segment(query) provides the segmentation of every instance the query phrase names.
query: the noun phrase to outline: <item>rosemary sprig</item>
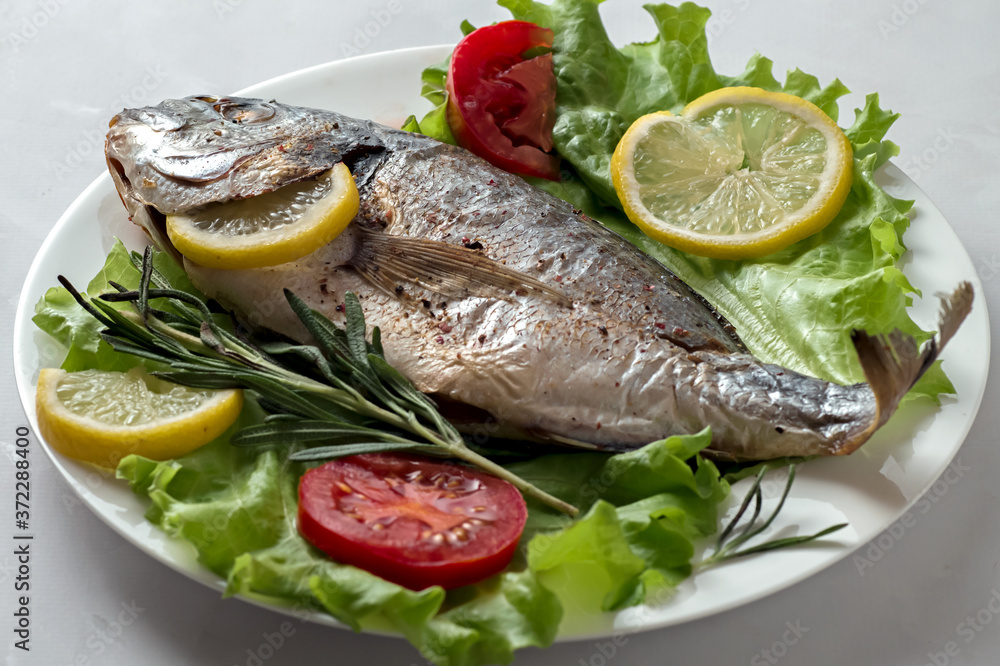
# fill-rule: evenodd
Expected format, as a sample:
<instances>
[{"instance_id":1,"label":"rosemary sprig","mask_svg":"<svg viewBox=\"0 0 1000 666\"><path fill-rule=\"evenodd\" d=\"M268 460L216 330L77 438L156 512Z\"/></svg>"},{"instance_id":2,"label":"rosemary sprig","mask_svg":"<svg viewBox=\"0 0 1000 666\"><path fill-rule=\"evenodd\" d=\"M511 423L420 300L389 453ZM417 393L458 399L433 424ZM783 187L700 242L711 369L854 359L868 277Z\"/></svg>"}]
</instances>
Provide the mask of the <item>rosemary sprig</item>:
<instances>
[{"instance_id":1,"label":"rosemary sprig","mask_svg":"<svg viewBox=\"0 0 1000 666\"><path fill-rule=\"evenodd\" d=\"M141 259L132 258L142 274L137 291L112 283L117 291L88 300L62 275L58 279L78 303L105 326L102 336L115 350L166 364L171 370L153 373L173 382L199 388L239 388L254 391L270 416L264 423L243 429L232 438L233 445L246 446L298 442L324 442L330 445L299 450L288 456L291 461L309 461L363 453L403 450L461 459L514 484L521 492L574 517L579 509L547 493L467 447L460 433L439 412L435 404L385 361L378 327L367 340L364 315L356 295L348 293L345 300L346 327L341 328L286 289L287 302L317 342L317 346L276 343L257 345L219 325L206 303L192 294L171 288L169 282L153 267L150 247ZM150 302L166 299L171 310L154 310ZM133 310L117 310L111 303L129 303ZM369 427L376 422L384 427Z\"/></svg>"},{"instance_id":2,"label":"rosemary sprig","mask_svg":"<svg viewBox=\"0 0 1000 666\"><path fill-rule=\"evenodd\" d=\"M699 563L702 569L730 560L752 554L807 543L835 532L847 526L847 523L837 524L810 535L804 535L773 540L751 547L741 548L746 542L764 532L773 522L783 507L795 478L796 464L790 464L788 474L788 479L778 504L768 518L762 524L757 525L762 506L761 482L767 470L766 466L762 467L755 477L754 483L745 497L736 514L720 534L714 553ZM752 501L754 505L752 516L737 536L733 537Z\"/></svg>"}]
</instances>

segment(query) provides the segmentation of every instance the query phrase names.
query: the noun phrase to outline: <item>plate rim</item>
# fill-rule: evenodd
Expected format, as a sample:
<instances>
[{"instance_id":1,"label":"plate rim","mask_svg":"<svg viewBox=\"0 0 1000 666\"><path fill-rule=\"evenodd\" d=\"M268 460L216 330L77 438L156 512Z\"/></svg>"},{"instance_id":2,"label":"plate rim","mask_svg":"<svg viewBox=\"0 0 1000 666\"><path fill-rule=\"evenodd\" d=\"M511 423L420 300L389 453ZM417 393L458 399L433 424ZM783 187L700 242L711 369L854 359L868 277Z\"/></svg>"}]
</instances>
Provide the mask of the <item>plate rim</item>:
<instances>
[{"instance_id":1,"label":"plate rim","mask_svg":"<svg viewBox=\"0 0 1000 666\"><path fill-rule=\"evenodd\" d=\"M90 493L66 470L66 464L80 464L73 461L64 461L54 453L38 431L33 407L27 398L34 399L34 387L19 370L19 358L23 357L23 340L19 332L29 325L35 302L29 302L31 287L38 281L39 259L50 251L63 231L89 199L104 188L113 188L109 174L104 171L79 194L61 215L40 246L25 276L19 295L13 324L12 357L16 385L21 405L34 431L35 437L64 480L89 510L134 547L177 572L218 592L225 591L225 581L198 561L184 562L147 547L138 536L118 527L91 498ZM745 606L787 589L846 559L910 510L933 486L956 458L976 420L988 383L991 344L990 323L982 282L966 249L946 218L921 188L900 169L900 176L906 187L921 194L921 206L936 214L954 236L974 271L969 278L979 295L974 310L979 309L985 325L985 368L978 394L968 405L972 408L957 438L955 448L940 467L940 471L914 492L890 522L869 539L846 545L838 545L832 555L765 589L682 616L624 628L629 632L650 631L696 621ZM315 76L343 66L350 68L388 57L414 56L440 59L452 51L453 45L443 44L382 51L317 64L282 74L240 89L233 96L260 95L256 90L286 83L295 78ZM280 599L263 595L240 594L236 597L254 605L291 616L302 617ZM616 625L606 631L584 632L556 636L556 642L578 641L609 637L623 630ZM324 612L310 612L308 619L323 625L347 629L346 625ZM396 638L403 637L397 632L365 627L365 633ZM161 532L165 538L193 549L188 542ZM619 617L621 613L606 613L607 617Z\"/></svg>"}]
</instances>

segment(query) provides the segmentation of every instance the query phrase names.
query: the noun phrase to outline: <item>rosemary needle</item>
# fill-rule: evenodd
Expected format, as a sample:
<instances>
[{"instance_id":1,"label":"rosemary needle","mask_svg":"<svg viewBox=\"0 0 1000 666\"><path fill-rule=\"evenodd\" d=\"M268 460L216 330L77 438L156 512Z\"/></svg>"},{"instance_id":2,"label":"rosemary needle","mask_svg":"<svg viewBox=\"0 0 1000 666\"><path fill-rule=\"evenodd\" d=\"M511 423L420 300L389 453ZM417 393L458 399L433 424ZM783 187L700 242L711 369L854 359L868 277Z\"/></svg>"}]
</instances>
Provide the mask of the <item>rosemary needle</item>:
<instances>
[{"instance_id":1,"label":"rosemary needle","mask_svg":"<svg viewBox=\"0 0 1000 666\"><path fill-rule=\"evenodd\" d=\"M762 524L758 525L757 520L760 515L763 498L760 484L768 467L762 467L734 517L721 532L714 552L699 564L703 569L719 563L752 554L807 543L833 533L847 526L847 522L831 526L813 534L772 540L755 546L741 548L746 542L764 532L773 522L783 507L795 478L796 465L790 464L788 474L788 479L781 497L773 512ZM754 505L753 515L737 536L733 537L752 501Z\"/></svg>"}]
</instances>

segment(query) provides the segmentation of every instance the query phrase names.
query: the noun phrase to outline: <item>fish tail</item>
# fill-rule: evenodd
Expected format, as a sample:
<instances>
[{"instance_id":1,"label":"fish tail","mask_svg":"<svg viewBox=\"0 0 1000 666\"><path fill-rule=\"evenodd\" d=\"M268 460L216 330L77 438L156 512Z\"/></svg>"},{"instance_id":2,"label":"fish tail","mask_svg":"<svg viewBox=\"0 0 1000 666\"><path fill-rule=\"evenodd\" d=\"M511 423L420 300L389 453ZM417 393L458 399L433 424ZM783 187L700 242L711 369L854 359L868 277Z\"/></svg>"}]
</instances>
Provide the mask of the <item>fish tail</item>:
<instances>
[{"instance_id":1,"label":"fish tail","mask_svg":"<svg viewBox=\"0 0 1000 666\"><path fill-rule=\"evenodd\" d=\"M937 336L929 341L921 351L914 338L897 329L888 334L870 335L862 330L852 330L852 339L867 381L874 395L876 403L876 414L871 424L859 437L855 437L837 450L837 454L848 454L855 450L892 416L904 396L931 366L971 309L974 292L970 282L962 282L947 298L943 298Z\"/></svg>"}]
</instances>

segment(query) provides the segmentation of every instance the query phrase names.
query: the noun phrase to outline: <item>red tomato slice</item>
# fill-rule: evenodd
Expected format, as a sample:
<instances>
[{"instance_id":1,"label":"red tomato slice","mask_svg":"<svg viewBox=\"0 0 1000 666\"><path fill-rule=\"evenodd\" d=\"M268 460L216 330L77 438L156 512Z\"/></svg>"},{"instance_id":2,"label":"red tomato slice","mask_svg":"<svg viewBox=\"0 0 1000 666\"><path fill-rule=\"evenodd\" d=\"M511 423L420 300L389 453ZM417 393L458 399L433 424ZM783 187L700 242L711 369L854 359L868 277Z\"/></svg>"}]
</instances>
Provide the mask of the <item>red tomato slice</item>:
<instances>
[{"instance_id":1,"label":"red tomato slice","mask_svg":"<svg viewBox=\"0 0 1000 666\"><path fill-rule=\"evenodd\" d=\"M304 538L338 562L348 563L416 591L437 584L448 589L477 582L503 570L512 558L527 518L526 504L518 490L505 481L468 467L399 454L371 454L341 458L305 472L299 484L298 529Z\"/></svg>"},{"instance_id":2,"label":"red tomato slice","mask_svg":"<svg viewBox=\"0 0 1000 666\"><path fill-rule=\"evenodd\" d=\"M526 21L508 21L477 29L463 39L452 54L446 84L448 95L448 122L459 144L506 171L559 180L559 158L547 152L552 148L552 130L555 120L555 102L556 84L550 53L525 60L523 53L535 48L552 46L553 32Z\"/></svg>"}]
</instances>

